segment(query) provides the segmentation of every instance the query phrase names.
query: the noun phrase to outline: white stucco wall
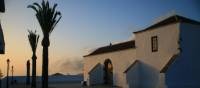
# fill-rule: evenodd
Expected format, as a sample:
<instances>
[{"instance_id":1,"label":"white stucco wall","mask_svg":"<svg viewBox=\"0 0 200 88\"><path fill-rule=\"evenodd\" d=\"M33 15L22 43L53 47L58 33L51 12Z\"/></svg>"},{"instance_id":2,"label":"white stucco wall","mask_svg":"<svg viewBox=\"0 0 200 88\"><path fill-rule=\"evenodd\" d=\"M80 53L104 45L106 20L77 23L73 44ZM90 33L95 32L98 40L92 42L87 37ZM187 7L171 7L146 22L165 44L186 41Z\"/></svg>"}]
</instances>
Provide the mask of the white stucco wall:
<instances>
[{"instance_id":1,"label":"white stucco wall","mask_svg":"<svg viewBox=\"0 0 200 88\"><path fill-rule=\"evenodd\" d=\"M159 86L158 84L157 88L167 88L166 80L165 76L166 78L165 73L160 73L159 76Z\"/></svg>"},{"instance_id":2,"label":"white stucco wall","mask_svg":"<svg viewBox=\"0 0 200 88\"><path fill-rule=\"evenodd\" d=\"M163 83L165 83L160 81L164 81L166 80L161 80L163 76L159 76L161 75L160 71L167 63L173 55L179 53L179 43L178 45L179 37L179 25L181 24L177 23L174 23L176 24L172 24L160 27L150 30L143 32L137 33L135 34L136 56L137 59L144 63L145 64L141 65L140 72L140 82L142 86L139 88L144 88L148 86L151 86L151 88L157 88L162 85L163 85L163 87L163 88L166 86L162 84ZM157 36L158 40L158 51L156 52L152 52L151 41L151 37L153 36ZM154 78L149 78L152 77Z\"/></svg>"},{"instance_id":3,"label":"white stucco wall","mask_svg":"<svg viewBox=\"0 0 200 88\"><path fill-rule=\"evenodd\" d=\"M140 82L139 77L139 68L140 70L139 66L139 62L137 62L133 65L135 66L133 66L125 73L126 75L126 80L127 86L124 88L139 88L139 80Z\"/></svg>"},{"instance_id":4,"label":"white stucco wall","mask_svg":"<svg viewBox=\"0 0 200 88\"><path fill-rule=\"evenodd\" d=\"M160 73L158 70L151 66L147 64L140 61L139 61L127 71L126 75L127 79L126 77L127 81L127 86L123 88L167 88L165 82L165 73Z\"/></svg>"},{"instance_id":5,"label":"white stucco wall","mask_svg":"<svg viewBox=\"0 0 200 88\"><path fill-rule=\"evenodd\" d=\"M180 28L180 33L181 41L180 43L182 51L181 51L180 55L176 58L175 62L171 65L166 74L166 81L168 88L200 88L200 67L200 63L199 65L200 59L200 52L199 54L200 48L200 25L191 24L187 23L181 23Z\"/></svg>"},{"instance_id":6,"label":"white stucco wall","mask_svg":"<svg viewBox=\"0 0 200 88\"><path fill-rule=\"evenodd\" d=\"M139 69L140 67L139 72L139 79L140 77L139 82L139 87L137 88L157 88L159 80L159 71L156 70L155 67L153 67L145 63L141 62L140 61Z\"/></svg>"},{"instance_id":7,"label":"white stucco wall","mask_svg":"<svg viewBox=\"0 0 200 88\"><path fill-rule=\"evenodd\" d=\"M136 57L140 60L148 64L153 66L154 67L159 70L164 66L173 55L179 52L178 48L179 46L178 42L179 38L179 23L175 23L177 24L166 25L168 26L159 27L154 29L139 33L136 33L135 36L136 53ZM158 38L158 51L156 52L152 52L151 43L151 37L153 36L157 36Z\"/></svg>"},{"instance_id":8,"label":"white stucco wall","mask_svg":"<svg viewBox=\"0 0 200 88\"><path fill-rule=\"evenodd\" d=\"M3 30L0 22L0 54L4 54L5 52L5 43L4 39Z\"/></svg>"},{"instance_id":9,"label":"white stucco wall","mask_svg":"<svg viewBox=\"0 0 200 88\"><path fill-rule=\"evenodd\" d=\"M107 59L110 59L112 61L113 69L113 83L115 86L119 86L123 87L126 86L126 75L123 73L134 60L135 58L135 49L133 48L129 49L123 50L120 51L107 53L96 55L85 57L83 58L85 59L84 62L84 79L86 82L89 78L88 73L97 63L102 63L100 64L104 65L104 61Z\"/></svg>"},{"instance_id":10,"label":"white stucco wall","mask_svg":"<svg viewBox=\"0 0 200 88\"><path fill-rule=\"evenodd\" d=\"M89 72L89 80L88 78L89 82L88 84L93 85L103 84L103 79L104 75L102 74L104 74L102 70L103 70L103 66L101 64L97 64L93 69L93 70Z\"/></svg>"},{"instance_id":11,"label":"white stucco wall","mask_svg":"<svg viewBox=\"0 0 200 88\"><path fill-rule=\"evenodd\" d=\"M109 59L112 61L113 69L113 80L114 85L119 86L123 88L133 88L131 87L138 88L146 88L150 87L153 88L167 88L165 81L165 75L164 73L160 73L161 69L166 65L173 55L179 53L179 47L180 27L180 23L176 23L172 24L160 27L154 29L141 32L135 34L135 42L136 48L134 49L130 49L114 52L107 53L96 55L85 57L84 64L84 81L88 81L89 78L88 73L97 63L101 63L103 66L105 59ZM158 51L156 52L152 52L151 41L151 37L153 36L157 36L158 38ZM140 61L141 63L135 67L131 68L129 72L127 74L123 73L136 59ZM133 81L136 80L138 81Z\"/></svg>"}]
</instances>

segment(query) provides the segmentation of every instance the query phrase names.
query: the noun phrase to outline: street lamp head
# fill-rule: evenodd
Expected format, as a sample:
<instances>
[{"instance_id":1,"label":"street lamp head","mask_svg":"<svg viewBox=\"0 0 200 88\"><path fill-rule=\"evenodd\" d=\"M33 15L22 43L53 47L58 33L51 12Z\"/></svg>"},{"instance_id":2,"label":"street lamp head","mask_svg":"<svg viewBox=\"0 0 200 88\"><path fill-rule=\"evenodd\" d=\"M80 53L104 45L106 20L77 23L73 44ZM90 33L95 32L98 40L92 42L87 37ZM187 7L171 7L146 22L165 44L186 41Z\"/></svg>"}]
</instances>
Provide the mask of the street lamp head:
<instances>
[{"instance_id":1,"label":"street lamp head","mask_svg":"<svg viewBox=\"0 0 200 88\"><path fill-rule=\"evenodd\" d=\"M8 64L10 61L8 58L7 60Z\"/></svg>"},{"instance_id":2,"label":"street lamp head","mask_svg":"<svg viewBox=\"0 0 200 88\"><path fill-rule=\"evenodd\" d=\"M27 64L30 64L30 60L27 60Z\"/></svg>"}]
</instances>

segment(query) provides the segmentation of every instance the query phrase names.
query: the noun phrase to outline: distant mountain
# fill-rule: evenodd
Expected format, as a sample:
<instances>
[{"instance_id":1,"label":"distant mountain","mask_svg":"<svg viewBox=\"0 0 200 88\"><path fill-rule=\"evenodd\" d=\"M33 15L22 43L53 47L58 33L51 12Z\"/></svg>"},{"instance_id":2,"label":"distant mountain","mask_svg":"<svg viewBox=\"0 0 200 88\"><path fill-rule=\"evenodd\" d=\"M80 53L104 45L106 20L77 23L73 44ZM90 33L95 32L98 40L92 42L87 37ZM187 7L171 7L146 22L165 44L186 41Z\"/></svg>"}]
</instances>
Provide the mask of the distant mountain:
<instances>
[{"instance_id":1,"label":"distant mountain","mask_svg":"<svg viewBox=\"0 0 200 88\"><path fill-rule=\"evenodd\" d=\"M64 74L60 73L56 73L54 74L50 75L52 76L66 76Z\"/></svg>"}]
</instances>

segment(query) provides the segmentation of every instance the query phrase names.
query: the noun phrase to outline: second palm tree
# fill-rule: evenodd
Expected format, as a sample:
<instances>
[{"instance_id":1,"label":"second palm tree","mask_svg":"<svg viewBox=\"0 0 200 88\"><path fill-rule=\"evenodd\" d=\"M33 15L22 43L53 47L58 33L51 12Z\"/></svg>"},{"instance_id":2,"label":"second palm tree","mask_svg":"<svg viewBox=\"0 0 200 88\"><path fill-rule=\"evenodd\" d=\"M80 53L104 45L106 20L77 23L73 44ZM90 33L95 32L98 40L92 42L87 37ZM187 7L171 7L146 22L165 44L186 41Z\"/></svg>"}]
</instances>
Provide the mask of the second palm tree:
<instances>
[{"instance_id":1,"label":"second palm tree","mask_svg":"<svg viewBox=\"0 0 200 88\"><path fill-rule=\"evenodd\" d=\"M29 34L28 37L31 48L33 53L32 58L32 81L31 86L32 88L36 88L36 58L37 60L36 51L39 37L40 36L36 34L36 30L35 32L29 30L29 32L28 30Z\"/></svg>"}]
</instances>

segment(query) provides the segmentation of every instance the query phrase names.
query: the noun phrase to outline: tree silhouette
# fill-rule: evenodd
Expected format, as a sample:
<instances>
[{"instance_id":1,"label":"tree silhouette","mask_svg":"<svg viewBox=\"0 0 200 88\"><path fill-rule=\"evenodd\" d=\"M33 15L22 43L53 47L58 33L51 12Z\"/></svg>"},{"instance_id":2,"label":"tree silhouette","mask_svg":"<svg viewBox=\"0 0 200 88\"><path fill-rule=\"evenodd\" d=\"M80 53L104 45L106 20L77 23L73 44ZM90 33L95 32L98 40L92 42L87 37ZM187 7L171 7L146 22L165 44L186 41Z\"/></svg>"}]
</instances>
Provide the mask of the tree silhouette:
<instances>
[{"instance_id":1,"label":"tree silhouette","mask_svg":"<svg viewBox=\"0 0 200 88\"><path fill-rule=\"evenodd\" d=\"M50 42L49 37L51 33L54 29L58 22L60 21L61 17L62 17L60 12L56 10L57 4L54 4L53 7L50 6L48 0L46 1L43 0L41 4L36 3L32 3L34 4L28 6L28 8L32 8L36 13L36 17L41 27L41 29L43 33L43 41L42 39L43 52L42 73L42 88L48 88L48 60L49 62L48 57L48 48L50 44Z\"/></svg>"},{"instance_id":2,"label":"tree silhouette","mask_svg":"<svg viewBox=\"0 0 200 88\"><path fill-rule=\"evenodd\" d=\"M32 88L36 88L36 58L37 60L36 51L39 38L39 36L40 35L36 34L36 30L35 32L28 30L29 34L28 37L31 48L33 53L32 58L32 82L31 86Z\"/></svg>"},{"instance_id":3,"label":"tree silhouette","mask_svg":"<svg viewBox=\"0 0 200 88\"><path fill-rule=\"evenodd\" d=\"M31 61L27 60L27 65L26 63L27 67L27 76L26 81L26 85L30 85L30 62Z\"/></svg>"}]
</instances>

